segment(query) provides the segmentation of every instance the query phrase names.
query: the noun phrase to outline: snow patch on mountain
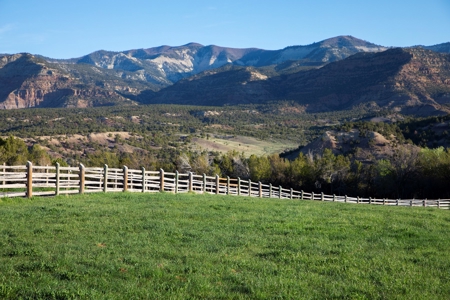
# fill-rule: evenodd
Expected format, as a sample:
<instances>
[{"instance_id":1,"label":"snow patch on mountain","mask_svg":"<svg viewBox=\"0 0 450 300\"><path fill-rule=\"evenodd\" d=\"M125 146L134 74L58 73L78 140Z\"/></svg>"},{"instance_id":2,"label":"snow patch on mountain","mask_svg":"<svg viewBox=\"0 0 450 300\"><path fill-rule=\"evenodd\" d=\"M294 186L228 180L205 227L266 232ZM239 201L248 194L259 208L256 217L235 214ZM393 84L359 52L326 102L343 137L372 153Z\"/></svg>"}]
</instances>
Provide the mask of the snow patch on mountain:
<instances>
[{"instance_id":1,"label":"snow patch on mountain","mask_svg":"<svg viewBox=\"0 0 450 300\"><path fill-rule=\"evenodd\" d=\"M293 61L307 59L308 64L319 65L345 58L358 52L373 52L386 50L387 48L379 46L351 37L336 37L314 44L303 46L293 46L278 50L266 50L254 48L243 49L222 47L213 45L205 46L193 43L175 47L169 46L164 46L146 49L141 49L118 52L98 51L78 59L69 60L65 63L83 63L93 65L100 68L121 72L120 76L135 80L141 80L166 84L173 84L179 80L193 75L229 64L260 67L283 63L289 61Z\"/></svg>"},{"instance_id":2,"label":"snow patch on mountain","mask_svg":"<svg viewBox=\"0 0 450 300\"><path fill-rule=\"evenodd\" d=\"M278 59L274 60L273 63L280 63L289 60L298 60L303 59L315 49L315 47L309 47L305 46L307 47L293 47L287 48L281 51L279 56Z\"/></svg>"},{"instance_id":3,"label":"snow patch on mountain","mask_svg":"<svg viewBox=\"0 0 450 300\"><path fill-rule=\"evenodd\" d=\"M173 72L183 72L188 73L192 71L194 66L191 57L187 56L184 57L184 59L175 58L164 56L161 55L154 59L150 60L151 62L155 63L160 70L167 75Z\"/></svg>"},{"instance_id":4,"label":"snow patch on mountain","mask_svg":"<svg viewBox=\"0 0 450 300\"><path fill-rule=\"evenodd\" d=\"M359 46L355 46L355 48L362 52L378 52L387 50L389 48L380 46L375 47Z\"/></svg>"}]
</instances>

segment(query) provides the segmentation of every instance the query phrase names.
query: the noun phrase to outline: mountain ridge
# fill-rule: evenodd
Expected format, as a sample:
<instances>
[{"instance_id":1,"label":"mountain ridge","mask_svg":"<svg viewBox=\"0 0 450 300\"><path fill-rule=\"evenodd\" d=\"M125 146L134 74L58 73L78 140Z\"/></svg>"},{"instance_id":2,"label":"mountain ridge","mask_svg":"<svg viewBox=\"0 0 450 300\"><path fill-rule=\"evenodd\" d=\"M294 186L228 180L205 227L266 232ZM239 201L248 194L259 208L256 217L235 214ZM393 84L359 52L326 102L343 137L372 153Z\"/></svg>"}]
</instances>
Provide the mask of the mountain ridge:
<instances>
[{"instance_id":1,"label":"mountain ridge","mask_svg":"<svg viewBox=\"0 0 450 300\"><path fill-rule=\"evenodd\" d=\"M317 61L323 64L344 58L361 51L383 51L388 48L377 45L349 36L339 36L305 46L291 46L276 50L267 50L256 48L232 48L213 45L206 46L196 43L190 43L180 46L163 46L122 51L117 52L100 50L81 57L67 60L56 60L48 59L49 62L60 63L83 63L93 65L105 69L111 69L143 73L146 80L170 85L181 79L212 69L217 68L229 63L242 66L255 66L259 67L282 63L288 60L298 60L305 59Z\"/></svg>"},{"instance_id":2,"label":"mountain ridge","mask_svg":"<svg viewBox=\"0 0 450 300\"><path fill-rule=\"evenodd\" d=\"M213 45L206 46L196 43L190 43L180 46L163 46L122 51L112 51L100 50L81 57L63 60L47 58L39 55L24 54L0 55L0 108L7 109L15 108L55 106L60 107L83 107L107 105L130 105L142 103L166 102L172 96L182 100L186 95L175 95L174 87L192 85L189 92L191 99L189 103L196 104L196 94L204 98L209 97L208 103L215 103L220 105L240 99L244 103L254 103L269 97L274 101L283 97L294 98L303 97L302 92L295 88L295 78L305 76L311 72L325 67L353 56L385 52L391 48L377 45L351 36L340 36L303 46L290 46L277 50L267 50L255 48L230 48ZM210 75L215 87L225 95L213 93L208 96L208 92L192 90L194 85L201 86L198 80ZM430 46L419 46L424 49L429 48L433 51L447 51L447 43ZM226 99L224 103L219 103L216 98ZM18 62L12 62L19 57L24 57ZM235 78L227 77L226 74L232 74ZM14 70L21 70L20 74L16 74ZM306 91L312 87L305 86ZM222 87L228 87L227 92Z\"/></svg>"},{"instance_id":3,"label":"mountain ridge","mask_svg":"<svg viewBox=\"0 0 450 300\"><path fill-rule=\"evenodd\" d=\"M261 103L280 100L291 100L305 106L306 111L318 112L348 109L360 105L372 105L374 109L387 108L409 114L448 113L450 100L450 55L437 53L421 48L393 48L383 52L371 53L359 53L342 60L331 63L317 69L272 77L270 78L253 67L225 67L196 75L178 82L160 91L144 102L147 103L196 104L203 105L235 105L243 103Z\"/></svg>"}]
</instances>

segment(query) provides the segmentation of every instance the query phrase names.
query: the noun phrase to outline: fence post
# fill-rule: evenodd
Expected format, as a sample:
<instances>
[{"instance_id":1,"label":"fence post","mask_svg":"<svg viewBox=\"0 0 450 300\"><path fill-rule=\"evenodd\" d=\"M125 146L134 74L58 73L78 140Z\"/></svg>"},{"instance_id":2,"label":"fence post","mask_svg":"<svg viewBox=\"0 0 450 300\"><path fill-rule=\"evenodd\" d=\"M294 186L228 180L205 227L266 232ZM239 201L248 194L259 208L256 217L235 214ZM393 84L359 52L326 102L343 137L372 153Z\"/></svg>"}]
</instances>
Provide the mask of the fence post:
<instances>
[{"instance_id":1,"label":"fence post","mask_svg":"<svg viewBox=\"0 0 450 300\"><path fill-rule=\"evenodd\" d=\"M263 197L262 188L262 184L259 180L258 188L259 192L259 198L262 198Z\"/></svg>"},{"instance_id":2,"label":"fence post","mask_svg":"<svg viewBox=\"0 0 450 300\"><path fill-rule=\"evenodd\" d=\"M293 188L291 188L290 191L290 199L293 199Z\"/></svg>"},{"instance_id":3,"label":"fence post","mask_svg":"<svg viewBox=\"0 0 450 300\"><path fill-rule=\"evenodd\" d=\"M272 188L273 190L272 185L270 182L269 187L269 198L272 198Z\"/></svg>"},{"instance_id":4,"label":"fence post","mask_svg":"<svg viewBox=\"0 0 450 300\"><path fill-rule=\"evenodd\" d=\"M173 192L178 193L179 181L179 173L177 169L175 172L175 191Z\"/></svg>"},{"instance_id":5,"label":"fence post","mask_svg":"<svg viewBox=\"0 0 450 300\"><path fill-rule=\"evenodd\" d=\"M189 192L193 192L193 173L191 172L189 172L189 177L188 182L189 188L188 186Z\"/></svg>"},{"instance_id":6,"label":"fence post","mask_svg":"<svg viewBox=\"0 0 450 300\"><path fill-rule=\"evenodd\" d=\"M142 192L144 193L146 189L146 181L145 172L145 168L143 167L141 168L142 174Z\"/></svg>"},{"instance_id":7,"label":"fence post","mask_svg":"<svg viewBox=\"0 0 450 300\"><path fill-rule=\"evenodd\" d=\"M283 198L282 197L282 187L280 184L279 189L279 199Z\"/></svg>"},{"instance_id":8,"label":"fence post","mask_svg":"<svg viewBox=\"0 0 450 300\"><path fill-rule=\"evenodd\" d=\"M426 197L423 201L423 207L426 207L426 203L427 199Z\"/></svg>"},{"instance_id":9,"label":"fence post","mask_svg":"<svg viewBox=\"0 0 450 300\"><path fill-rule=\"evenodd\" d=\"M373 198L369 197L369 204L372 204L372 199Z\"/></svg>"},{"instance_id":10,"label":"fence post","mask_svg":"<svg viewBox=\"0 0 450 300\"><path fill-rule=\"evenodd\" d=\"M207 182L206 179L206 175L204 172L203 177L203 193L206 193L207 189L206 186Z\"/></svg>"},{"instance_id":11,"label":"fence post","mask_svg":"<svg viewBox=\"0 0 450 300\"><path fill-rule=\"evenodd\" d=\"M117 182L117 170L112 171L114 172L114 173L113 177L114 175L114 180L113 189L117 189L117 185L118 187Z\"/></svg>"},{"instance_id":12,"label":"fence post","mask_svg":"<svg viewBox=\"0 0 450 300\"><path fill-rule=\"evenodd\" d=\"M216 174L216 179L215 177L216 181L216 194L219 194L219 184L220 184L219 180L219 176L220 175Z\"/></svg>"},{"instance_id":13,"label":"fence post","mask_svg":"<svg viewBox=\"0 0 450 300\"><path fill-rule=\"evenodd\" d=\"M333 201L334 203L336 199L336 195L334 194L333 194Z\"/></svg>"},{"instance_id":14,"label":"fence post","mask_svg":"<svg viewBox=\"0 0 450 300\"><path fill-rule=\"evenodd\" d=\"M399 199L396 199L396 206L400 205L399 204Z\"/></svg>"},{"instance_id":15,"label":"fence post","mask_svg":"<svg viewBox=\"0 0 450 300\"><path fill-rule=\"evenodd\" d=\"M383 205L387 204L386 203L386 198L383 198Z\"/></svg>"},{"instance_id":16,"label":"fence post","mask_svg":"<svg viewBox=\"0 0 450 300\"><path fill-rule=\"evenodd\" d=\"M314 192L311 192L311 200L314 200Z\"/></svg>"},{"instance_id":17,"label":"fence post","mask_svg":"<svg viewBox=\"0 0 450 300\"><path fill-rule=\"evenodd\" d=\"M230 178L231 177L227 176L227 191L226 192L228 196L230 193Z\"/></svg>"},{"instance_id":18,"label":"fence post","mask_svg":"<svg viewBox=\"0 0 450 300\"><path fill-rule=\"evenodd\" d=\"M160 169L160 192L163 192L164 190L164 170L162 169Z\"/></svg>"},{"instance_id":19,"label":"fence post","mask_svg":"<svg viewBox=\"0 0 450 300\"><path fill-rule=\"evenodd\" d=\"M6 163L3 163L3 174L5 179L6 177L6 173L5 175L6 171ZM3 181L3 185L6 185L6 181L4 179Z\"/></svg>"},{"instance_id":20,"label":"fence post","mask_svg":"<svg viewBox=\"0 0 450 300\"><path fill-rule=\"evenodd\" d=\"M348 199L347 195L345 195L344 202L346 203Z\"/></svg>"},{"instance_id":21,"label":"fence post","mask_svg":"<svg viewBox=\"0 0 450 300\"><path fill-rule=\"evenodd\" d=\"M59 192L60 188L60 164L58 163L56 163L56 172L55 177L56 177L55 181L56 179L55 186L55 195L58 196L60 191Z\"/></svg>"},{"instance_id":22,"label":"fence post","mask_svg":"<svg viewBox=\"0 0 450 300\"><path fill-rule=\"evenodd\" d=\"M66 179L66 183L67 181L70 186L71 179L70 175L72 174L72 170L69 169L65 175L67 176ZM67 190L71 188L67 187L64 189Z\"/></svg>"},{"instance_id":23,"label":"fence post","mask_svg":"<svg viewBox=\"0 0 450 300\"><path fill-rule=\"evenodd\" d=\"M248 180L248 196L251 196L252 184L251 180L249 178Z\"/></svg>"},{"instance_id":24,"label":"fence post","mask_svg":"<svg viewBox=\"0 0 450 300\"><path fill-rule=\"evenodd\" d=\"M238 196L242 195L241 194L241 180L239 176L238 178Z\"/></svg>"},{"instance_id":25,"label":"fence post","mask_svg":"<svg viewBox=\"0 0 450 300\"><path fill-rule=\"evenodd\" d=\"M304 197L304 192L305 191L301 190L301 197L302 201Z\"/></svg>"},{"instance_id":26,"label":"fence post","mask_svg":"<svg viewBox=\"0 0 450 300\"><path fill-rule=\"evenodd\" d=\"M324 201L324 194L325 193L321 192L321 201Z\"/></svg>"},{"instance_id":27,"label":"fence post","mask_svg":"<svg viewBox=\"0 0 450 300\"><path fill-rule=\"evenodd\" d=\"M82 194L85 192L85 169L84 165L80 163L79 170L79 193Z\"/></svg>"},{"instance_id":28,"label":"fence post","mask_svg":"<svg viewBox=\"0 0 450 300\"><path fill-rule=\"evenodd\" d=\"M128 189L128 168L129 167L125 166L123 168L123 192L126 192Z\"/></svg>"},{"instance_id":29,"label":"fence post","mask_svg":"<svg viewBox=\"0 0 450 300\"><path fill-rule=\"evenodd\" d=\"M104 174L103 183L103 192L105 192L106 194L107 190L108 174L108 166L106 163L104 166L104 172L103 176Z\"/></svg>"},{"instance_id":30,"label":"fence post","mask_svg":"<svg viewBox=\"0 0 450 300\"><path fill-rule=\"evenodd\" d=\"M102 180L100 177L98 180L99 189L102 189Z\"/></svg>"},{"instance_id":31,"label":"fence post","mask_svg":"<svg viewBox=\"0 0 450 300\"><path fill-rule=\"evenodd\" d=\"M437 207L440 208L440 197L437 201Z\"/></svg>"},{"instance_id":32,"label":"fence post","mask_svg":"<svg viewBox=\"0 0 450 300\"><path fill-rule=\"evenodd\" d=\"M48 174L49 172L48 165L46 165L45 173L46 175L46 184L48 187L49 181Z\"/></svg>"},{"instance_id":33,"label":"fence post","mask_svg":"<svg viewBox=\"0 0 450 300\"><path fill-rule=\"evenodd\" d=\"M27 196L28 198L32 198L32 178L33 174L32 167L32 163L29 161L28 161L26 166L27 168Z\"/></svg>"},{"instance_id":34,"label":"fence post","mask_svg":"<svg viewBox=\"0 0 450 300\"><path fill-rule=\"evenodd\" d=\"M357 204L361 203L360 202L360 199L358 195L357 197Z\"/></svg>"}]
</instances>

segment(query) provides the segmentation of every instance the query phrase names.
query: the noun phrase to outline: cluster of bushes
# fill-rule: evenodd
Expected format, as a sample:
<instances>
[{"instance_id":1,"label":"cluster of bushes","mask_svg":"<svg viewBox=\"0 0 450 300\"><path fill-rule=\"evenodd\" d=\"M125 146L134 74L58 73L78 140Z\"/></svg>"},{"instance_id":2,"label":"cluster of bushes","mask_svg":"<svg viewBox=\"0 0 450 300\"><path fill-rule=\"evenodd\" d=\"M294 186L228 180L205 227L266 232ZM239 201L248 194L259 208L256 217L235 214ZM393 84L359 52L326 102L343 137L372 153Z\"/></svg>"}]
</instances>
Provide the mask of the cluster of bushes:
<instances>
[{"instance_id":1,"label":"cluster of bushes","mask_svg":"<svg viewBox=\"0 0 450 300\"><path fill-rule=\"evenodd\" d=\"M9 166L16 165L25 165L29 160L35 164L44 166L52 164L52 160L45 150L36 144L30 147L29 148L23 140L14 138L13 136L9 136L8 138L4 139L0 138L0 163L4 163Z\"/></svg>"},{"instance_id":2,"label":"cluster of bushes","mask_svg":"<svg viewBox=\"0 0 450 300\"><path fill-rule=\"evenodd\" d=\"M247 158L236 152L232 152L208 158L208 153L183 155L175 162L174 167L181 171L188 171L234 177L249 178L253 181L260 181L298 190L321 192L328 194L397 199L398 198L450 198L450 192L448 188L448 182L450 182L450 150L442 147L433 149L426 148L419 150L413 147L402 146L396 149L393 154L384 159L361 162L349 156L335 155L327 148L321 155L301 154L293 161L282 158L278 155L260 156L253 155Z\"/></svg>"},{"instance_id":3,"label":"cluster of bushes","mask_svg":"<svg viewBox=\"0 0 450 300\"><path fill-rule=\"evenodd\" d=\"M329 194L384 198L450 198L450 190L446 187L450 181L450 150L442 147L432 149L403 146L397 147L393 154L381 160L359 161L351 156L335 155L328 148L321 154L301 154L294 160L285 159L276 154L259 156L253 155L247 157L242 153L233 151L223 154L205 151L201 152L183 150L172 147L151 151L136 151L132 153L121 152L116 149L99 149L93 153L64 160L60 158L52 159L45 150L38 145L28 145L22 140L10 136L5 139L0 138L0 162L9 165L25 165L28 160L37 165L50 165L58 162L63 165L76 165L81 162L87 166L100 166L106 164L111 167L119 168L125 165L133 169L144 167L149 170L157 170L161 168L167 171L193 172L199 174L227 176L268 183L298 190L321 192Z\"/></svg>"}]
</instances>

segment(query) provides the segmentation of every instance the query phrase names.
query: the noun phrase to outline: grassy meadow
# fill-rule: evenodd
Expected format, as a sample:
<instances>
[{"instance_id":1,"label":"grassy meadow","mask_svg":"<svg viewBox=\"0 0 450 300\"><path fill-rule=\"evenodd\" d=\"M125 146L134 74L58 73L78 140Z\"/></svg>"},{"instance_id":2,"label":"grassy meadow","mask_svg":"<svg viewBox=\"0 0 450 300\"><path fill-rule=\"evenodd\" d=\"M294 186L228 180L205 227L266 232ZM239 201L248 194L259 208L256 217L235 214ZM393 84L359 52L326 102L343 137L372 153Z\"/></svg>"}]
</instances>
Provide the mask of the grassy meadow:
<instances>
[{"instance_id":1,"label":"grassy meadow","mask_svg":"<svg viewBox=\"0 0 450 300\"><path fill-rule=\"evenodd\" d=\"M239 136L226 136L214 135L210 138L192 138L192 148L202 150L208 149L224 153L231 151L244 152L246 156L255 155L269 155L282 152L289 149L294 149L299 146L294 142L285 140L283 141L279 141L261 140L253 137Z\"/></svg>"},{"instance_id":2,"label":"grassy meadow","mask_svg":"<svg viewBox=\"0 0 450 300\"><path fill-rule=\"evenodd\" d=\"M225 196L185 194L151 194L111 193L43 198L0 200L0 299L448 299L450 294L450 211L426 208L393 207Z\"/></svg>"}]
</instances>

